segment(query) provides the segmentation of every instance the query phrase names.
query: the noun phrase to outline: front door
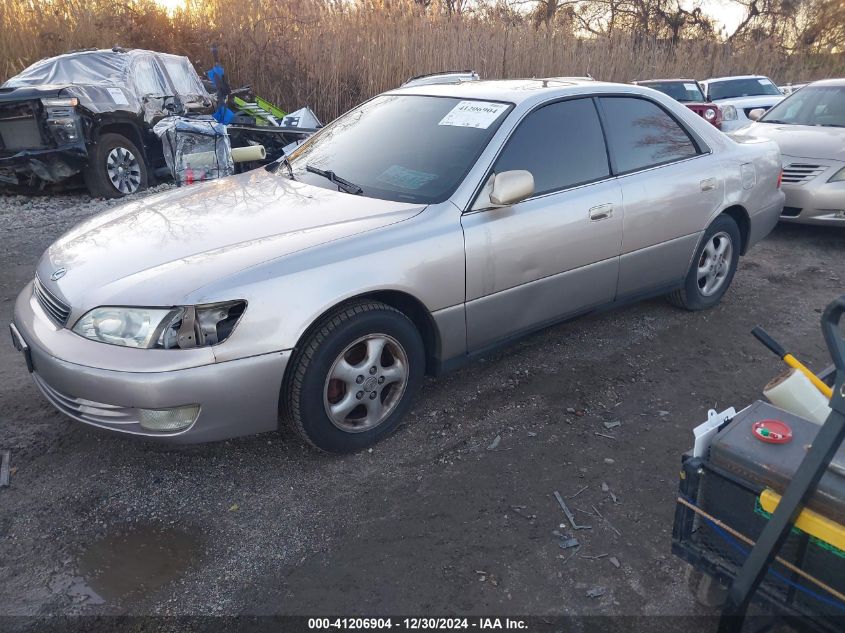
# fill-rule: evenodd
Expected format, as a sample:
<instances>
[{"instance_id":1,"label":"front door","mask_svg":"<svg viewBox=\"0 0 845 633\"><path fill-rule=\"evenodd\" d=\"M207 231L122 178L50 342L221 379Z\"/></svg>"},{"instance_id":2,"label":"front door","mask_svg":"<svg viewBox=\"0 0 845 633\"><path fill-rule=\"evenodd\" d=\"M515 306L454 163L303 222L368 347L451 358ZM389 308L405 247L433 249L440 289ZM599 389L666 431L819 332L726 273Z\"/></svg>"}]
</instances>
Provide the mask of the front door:
<instances>
[{"instance_id":1,"label":"front door","mask_svg":"<svg viewBox=\"0 0 845 633\"><path fill-rule=\"evenodd\" d=\"M604 139L594 101L590 98L578 98L548 104L529 113L516 128L493 167L493 174L520 168L533 173L536 193L528 199L506 208L490 208L485 193L462 218L466 256L466 315L469 352L478 351L509 338L614 300L622 238L622 200L619 185L611 176Z\"/></svg>"}]
</instances>

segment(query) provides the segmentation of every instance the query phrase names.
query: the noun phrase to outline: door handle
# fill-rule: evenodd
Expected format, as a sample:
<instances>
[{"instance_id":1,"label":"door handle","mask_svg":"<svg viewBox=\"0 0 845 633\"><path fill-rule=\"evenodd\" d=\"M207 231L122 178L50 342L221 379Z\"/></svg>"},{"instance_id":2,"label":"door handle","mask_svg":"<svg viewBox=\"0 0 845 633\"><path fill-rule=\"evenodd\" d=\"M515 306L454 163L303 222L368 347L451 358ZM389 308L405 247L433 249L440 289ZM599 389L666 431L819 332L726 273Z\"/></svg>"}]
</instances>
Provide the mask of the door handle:
<instances>
[{"instance_id":1,"label":"door handle","mask_svg":"<svg viewBox=\"0 0 845 633\"><path fill-rule=\"evenodd\" d=\"M716 178L708 178L700 181L700 186L701 192L713 191L716 187Z\"/></svg>"},{"instance_id":2,"label":"door handle","mask_svg":"<svg viewBox=\"0 0 845 633\"><path fill-rule=\"evenodd\" d=\"M590 221L598 221L611 218L613 214L613 204L605 204L596 206L589 209L589 215Z\"/></svg>"}]
</instances>

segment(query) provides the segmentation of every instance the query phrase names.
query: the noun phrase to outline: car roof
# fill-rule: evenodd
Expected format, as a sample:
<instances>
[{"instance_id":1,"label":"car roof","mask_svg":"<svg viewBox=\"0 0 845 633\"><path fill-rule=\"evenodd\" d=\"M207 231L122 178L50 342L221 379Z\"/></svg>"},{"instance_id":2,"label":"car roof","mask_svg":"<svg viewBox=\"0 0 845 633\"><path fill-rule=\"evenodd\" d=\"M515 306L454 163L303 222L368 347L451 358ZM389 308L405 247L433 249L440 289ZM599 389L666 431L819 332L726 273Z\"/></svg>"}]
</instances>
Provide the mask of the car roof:
<instances>
[{"instance_id":1,"label":"car roof","mask_svg":"<svg viewBox=\"0 0 845 633\"><path fill-rule=\"evenodd\" d=\"M845 78L833 78L831 79L825 79L811 82L802 85L816 87L817 86L832 86L836 87L841 86L845 86ZM803 84L791 84L794 85L801 85Z\"/></svg>"},{"instance_id":2,"label":"car roof","mask_svg":"<svg viewBox=\"0 0 845 633\"><path fill-rule=\"evenodd\" d=\"M587 78L553 77L555 78L542 78L474 81L455 84L435 84L393 89L389 94L401 94L435 96L508 102L517 104L527 101L541 100L546 97L573 95L588 93L617 91L622 92L641 93L647 88L639 88L630 84L600 82Z\"/></svg>"},{"instance_id":3,"label":"car roof","mask_svg":"<svg viewBox=\"0 0 845 633\"><path fill-rule=\"evenodd\" d=\"M665 79L648 79L638 80L633 83L641 84L661 82L698 82L694 79L682 78L667 78Z\"/></svg>"},{"instance_id":4,"label":"car roof","mask_svg":"<svg viewBox=\"0 0 845 633\"><path fill-rule=\"evenodd\" d=\"M711 78L702 81L706 83L719 81L741 79L770 79L764 75L736 75L734 76L727 76Z\"/></svg>"}]
</instances>

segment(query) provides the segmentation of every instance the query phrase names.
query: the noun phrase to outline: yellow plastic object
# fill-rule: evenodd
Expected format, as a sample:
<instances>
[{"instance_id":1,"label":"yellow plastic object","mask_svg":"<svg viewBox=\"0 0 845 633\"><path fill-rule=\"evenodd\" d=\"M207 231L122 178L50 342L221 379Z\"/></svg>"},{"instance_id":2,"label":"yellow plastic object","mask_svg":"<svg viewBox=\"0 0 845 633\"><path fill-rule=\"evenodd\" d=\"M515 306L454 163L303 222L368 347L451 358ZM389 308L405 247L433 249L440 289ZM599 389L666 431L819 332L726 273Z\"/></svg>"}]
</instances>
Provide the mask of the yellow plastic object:
<instances>
[{"instance_id":1,"label":"yellow plastic object","mask_svg":"<svg viewBox=\"0 0 845 633\"><path fill-rule=\"evenodd\" d=\"M788 365L804 373L819 390L830 400L833 394L832 388L827 385L822 381L809 369L799 361L791 354L787 353L783 358L783 361Z\"/></svg>"},{"instance_id":2,"label":"yellow plastic object","mask_svg":"<svg viewBox=\"0 0 845 633\"><path fill-rule=\"evenodd\" d=\"M804 532L840 550L845 551L845 526L835 522L811 510L804 508L793 525ZM760 505L767 513L773 514L782 497L770 489L765 489L760 496Z\"/></svg>"}]
</instances>

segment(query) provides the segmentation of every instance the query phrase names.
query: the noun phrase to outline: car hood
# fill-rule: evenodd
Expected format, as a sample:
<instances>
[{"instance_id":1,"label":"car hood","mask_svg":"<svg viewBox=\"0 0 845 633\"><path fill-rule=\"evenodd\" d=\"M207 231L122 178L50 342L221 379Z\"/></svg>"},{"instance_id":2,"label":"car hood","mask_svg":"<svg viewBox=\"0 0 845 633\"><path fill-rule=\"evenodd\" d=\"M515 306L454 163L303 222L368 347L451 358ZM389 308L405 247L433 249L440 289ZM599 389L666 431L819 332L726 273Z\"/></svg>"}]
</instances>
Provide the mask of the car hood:
<instances>
[{"instance_id":1,"label":"car hood","mask_svg":"<svg viewBox=\"0 0 845 633\"><path fill-rule=\"evenodd\" d=\"M845 162L845 128L826 127L795 125L783 125L764 123L755 123L739 132L737 136L751 136L769 139L776 141L783 155L804 158L841 161Z\"/></svg>"},{"instance_id":2,"label":"car hood","mask_svg":"<svg viewBox=\"0 0 845 633\"><path fill-rule=\"evenodd\" d=\"M356 196L289 180L287 176L260 170L139 199L84 221L49 247L38 264L37 277L75 309L109 304L148 305L175 305L185 300L192 292L244 269L306 249L399 222L418 214L424 206Z\"/></svg>"},{"instance_id":3,"label":"car hood","mask_svg":"<svg viewBox=\"0 0 845 633\"><path fill-rule=\"evenodd\" d=\"M755 96L737 97L713 100L719 106L732 105L740 109L761 107L768 108L775 105L784 99L784 96L770 95L759 95Z\"/></svg>"},{"instance_id":4,"label":"car hood","mask_svg":"<svg viewBox=\"0 0 845 633\"><path fill-rule=\"evenodd\" d=\"M33 100L44 98L55 98L59 96L64 87L60 85L46 85L32 86L28 85L14 86L8 86L4 84L0 89L0 103L4 103Z\"/></svg>"}]
</instances>

